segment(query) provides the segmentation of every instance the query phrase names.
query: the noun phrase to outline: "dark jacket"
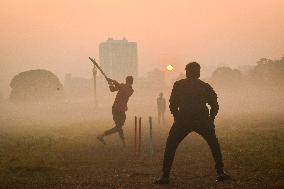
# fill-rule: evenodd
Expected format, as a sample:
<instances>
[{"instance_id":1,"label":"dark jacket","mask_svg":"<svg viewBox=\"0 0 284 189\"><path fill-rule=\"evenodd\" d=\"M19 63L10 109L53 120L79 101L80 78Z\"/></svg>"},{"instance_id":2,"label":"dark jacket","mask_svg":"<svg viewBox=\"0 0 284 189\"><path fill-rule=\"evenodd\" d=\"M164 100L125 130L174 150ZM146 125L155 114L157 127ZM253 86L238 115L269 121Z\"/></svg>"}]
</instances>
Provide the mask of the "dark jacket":
<instances>
[{"instance_id":1,"label":"dark jacket","mask_svg":"<svg viewBox=\"0 0 284 189\"><path fill-rule=\"evenodd\" d=\"M197 79L190 78L186 78L175 82L172 91L169 102L170 102L169 108L174 117L181 120L190 121L198 121L209 118L209 116L213 118L217 115L219 108L217 99L217 95L213 89L209 84ZM210 114L208 109L207 104L211 107L210 110Z\"/></svg>"}]
</instances>

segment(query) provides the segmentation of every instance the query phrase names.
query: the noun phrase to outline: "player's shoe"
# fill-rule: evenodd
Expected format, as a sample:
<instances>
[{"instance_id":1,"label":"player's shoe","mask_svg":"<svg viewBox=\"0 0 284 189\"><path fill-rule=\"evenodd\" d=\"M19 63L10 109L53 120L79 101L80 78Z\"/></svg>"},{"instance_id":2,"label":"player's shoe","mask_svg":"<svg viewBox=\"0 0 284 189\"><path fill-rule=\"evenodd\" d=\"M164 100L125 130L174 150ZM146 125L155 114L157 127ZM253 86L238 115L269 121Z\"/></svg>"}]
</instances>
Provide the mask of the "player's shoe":
<instances>
[{"instance_id":1,"label":"player's shoe","mask_svg":"<svg viewBox=\"0 0 284 189\"><path fill-rule=\"evenodd\" d=\"M162 177L164 176L161 177L155 181L155 184L161 185L165 185L170 183L170 181L168 177Z\"/></svg>"},{"instance_id":2,"label":"player's shoe","mask_svg":"<svg viewBox=\"0 0 284 189\"><path fill-rule=\"evenodd\" d=\"M221 172L223 173L218 174L216 180L216 182L222 182L227 180L231 180L231 176L225 172Z\"/></svg>"}]
</instances>

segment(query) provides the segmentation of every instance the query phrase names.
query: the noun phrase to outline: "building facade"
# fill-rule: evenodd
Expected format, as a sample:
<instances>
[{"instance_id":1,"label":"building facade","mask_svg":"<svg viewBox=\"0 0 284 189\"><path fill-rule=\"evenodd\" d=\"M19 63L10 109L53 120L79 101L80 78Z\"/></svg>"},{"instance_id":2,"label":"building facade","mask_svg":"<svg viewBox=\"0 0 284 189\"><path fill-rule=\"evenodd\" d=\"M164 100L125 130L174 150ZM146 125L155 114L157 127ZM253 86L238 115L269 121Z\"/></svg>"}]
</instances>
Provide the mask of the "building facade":
<instances>
[{"instance_id":1,"label":"building facade","mask_svg":"<svg viewBox=\"0 0 284 189\"><path fill-rule=\"evenodd\" d=\"M122 81L124 80L126 76L131 75L135 78L139 77L138 76L138 64L137 43L135 42L130 42L126 39L124 38L121 40L115 40L111 38L110 37L107 41L103 42L99 45L99 54L100 64L102 68L108 76L112 78L117 80Z\"/></svg>"}]
</instances>

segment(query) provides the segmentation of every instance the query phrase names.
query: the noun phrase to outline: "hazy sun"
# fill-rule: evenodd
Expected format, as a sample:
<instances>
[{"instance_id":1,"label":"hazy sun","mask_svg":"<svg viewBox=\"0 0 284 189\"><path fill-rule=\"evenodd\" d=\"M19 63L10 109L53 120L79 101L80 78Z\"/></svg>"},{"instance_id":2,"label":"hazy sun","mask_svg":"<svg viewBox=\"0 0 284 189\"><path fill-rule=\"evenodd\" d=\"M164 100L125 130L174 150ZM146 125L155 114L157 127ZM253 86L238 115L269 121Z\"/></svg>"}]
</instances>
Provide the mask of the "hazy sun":
<instances>
[{"instance_id":1,"label":"hazy sun","mask_svg":"<svg viewBox=\"0 0 284 189\"><path fill-rule=\"evenodd\" d=\"M165 68L169 71L172 71L174 69L172 65L169 65Z\"/></svg>"}]
</instances>

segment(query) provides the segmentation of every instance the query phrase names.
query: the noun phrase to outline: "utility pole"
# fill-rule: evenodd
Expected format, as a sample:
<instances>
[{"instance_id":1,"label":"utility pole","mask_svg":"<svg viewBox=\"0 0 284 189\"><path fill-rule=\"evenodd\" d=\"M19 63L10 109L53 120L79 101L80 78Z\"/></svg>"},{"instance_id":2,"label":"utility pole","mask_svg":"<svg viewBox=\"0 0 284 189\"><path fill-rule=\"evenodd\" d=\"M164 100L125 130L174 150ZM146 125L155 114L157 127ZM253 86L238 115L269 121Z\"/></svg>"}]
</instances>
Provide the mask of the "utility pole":
<instances>
[{"instance_id":1,"label":"utility pole","mask_svg":"<svg viewBox=\"0 0 284 189\"><path fill-rule=\"evenodd\" d=\"M94 97L95 105L96 107L98 103L97 102L97 68L94 64L93 71L93 85L94 89L93 87L94 91Z\"/></svg>"}]
</instances>

